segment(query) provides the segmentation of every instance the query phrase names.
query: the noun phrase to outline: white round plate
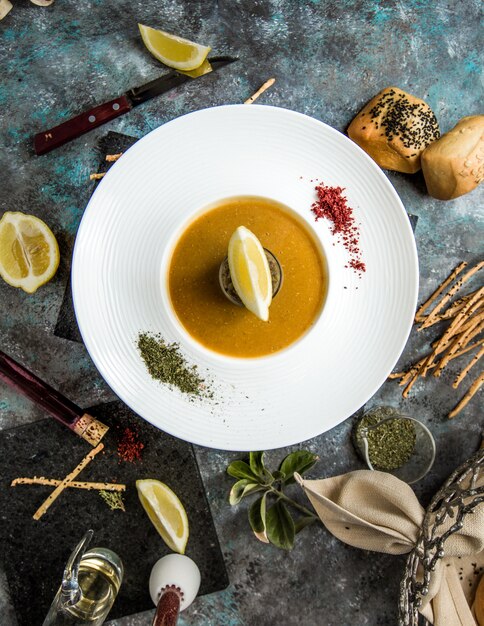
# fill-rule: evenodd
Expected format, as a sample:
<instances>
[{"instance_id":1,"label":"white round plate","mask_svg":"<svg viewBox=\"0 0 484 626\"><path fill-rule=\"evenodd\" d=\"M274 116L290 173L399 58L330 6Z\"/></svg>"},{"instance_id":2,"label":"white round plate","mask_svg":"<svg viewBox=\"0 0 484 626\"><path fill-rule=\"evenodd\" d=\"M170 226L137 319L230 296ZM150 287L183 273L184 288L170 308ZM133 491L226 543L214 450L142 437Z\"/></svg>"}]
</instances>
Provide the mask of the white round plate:
<instances>
[{"instance_id":1,"label":"white round plate","mask_svg":"<svg viewBox=\"0 0 484 626\"><path fill-rule=\"evenodd\" d=\"M288 110L264 106L231 105L202 110L168 122L133 145L109 171L93 195L83 217L76 240L72 272L73 295L77 320L86 346L99 371L117 395L138 414L162 430L191 442L215 448L241 451L276 448L294 444L320 434L343 421L366 402L383 383L403 350L412 324L418 290L418 264L414 239L404 207L385 175L362 150L342 134L315 119ZM166 291L165 276L170 255L179 234L194 215L221 199L244 195L263 196L283 203L302 216L326 252L330 278L326 304L316 324L301 340L275 355L254 359L234 359L209 351L188 336L175 317ZM135 345L140 330L160 333L168 342L178 341L185 356L212 382L215 399L191 399L177 390L151 379ZM360 245L367 272L360 278L344 267L348 259L345 249L335 241L325 220L315 221L310 209L315 197L315 178L327 185L342 187L360 225Z\"/></svg>"}]
</instances>

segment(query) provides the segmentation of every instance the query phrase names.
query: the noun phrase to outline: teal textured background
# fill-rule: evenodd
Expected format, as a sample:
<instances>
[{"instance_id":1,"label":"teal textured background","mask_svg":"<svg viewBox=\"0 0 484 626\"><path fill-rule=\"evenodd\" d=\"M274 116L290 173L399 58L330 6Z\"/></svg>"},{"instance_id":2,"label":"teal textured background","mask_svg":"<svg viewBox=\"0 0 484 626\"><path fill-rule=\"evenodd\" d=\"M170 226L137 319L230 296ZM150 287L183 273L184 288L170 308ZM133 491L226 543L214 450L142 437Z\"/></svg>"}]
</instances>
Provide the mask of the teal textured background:
<instances>
[{"instance_id":1,"label":"teal textured background","mask_svg":"<svg viewBox=\"0 0 484 626\"><path fill-rule=\"evenodd\" d=\"M50 225L61 246L61 266L54 280L31 296L0 283L0 336L2 348L81 405L92 405L113 397L82 346L52 336L64 291L77 228L92 190L88 175L97 168L96 141L110 129L139 137L174 117L205 107L245 101L268 77L275 76L276 84L260 98L259 103L285 107L309 114L343 132L355 114L379 90L392 84L428 101L445 133L463 116L482 113L482 5L480 0L454 1L428 0L343 0L339 2L291 0L228 0L193 2L186 0L110 0L58 1L44 9L23 0L13 1L14 9L0 24L0 211L17 210L38 215ZM340 544L321 528L309 528L298 539L294 551L286 555L251 538L244 505L231 509L226 499L231 482L224 472L227 463L239 455L197 448L198 458L232 582L227 591L197 600L180 621L183 626L270 626L278 624L385 626L395 625L398 585L403 565L402 559L362 552ZM47 155L36 157L32 150L32 135L160 75L165 69L143 48L136 22L159 27L211 46L215 54L232 54L241 58L237 64L155 99L119 119ZM460 260L472 261L483 256L483 230L482 188L449 203L429 198L421 174L410 176L387 172L408 211L419 216L416 237L420 261L421 301ZM483 426L482 393L451 423L445 417L457 400L446 379L418 382L410 399L402 401L398 385L387 381L368 405L383 401L400 406L428 424L437 438L438 454L435 468L416 488L424 503L459 462L477 448ZM303 445L318 453L322 460L311 472L314 477L328 476L361 467L349 441L352 420ZM43 414L26 400L1 387L0 392L0 428L30 422ZM424 351L424 340L412 335L400 362L405 365ZM143 626L150 623L150 613L116 622L120 626ZM0 612L4 626L15 623L4 593ZM268 458L278 460L288 451L273 451Z\"/></svg>"}]
</instances>

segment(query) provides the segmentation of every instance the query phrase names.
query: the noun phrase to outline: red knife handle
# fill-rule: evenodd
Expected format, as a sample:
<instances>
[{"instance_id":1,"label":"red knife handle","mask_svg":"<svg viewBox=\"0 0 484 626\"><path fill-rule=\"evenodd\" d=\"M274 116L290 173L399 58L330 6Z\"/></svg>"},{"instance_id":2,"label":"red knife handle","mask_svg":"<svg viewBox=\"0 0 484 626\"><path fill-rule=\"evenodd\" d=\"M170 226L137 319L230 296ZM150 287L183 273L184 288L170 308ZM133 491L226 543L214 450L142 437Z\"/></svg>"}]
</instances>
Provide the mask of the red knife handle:
<instances>
[{"instance_id":1,"label":"red knife handle","mask_svg":"<svg viewBox=\"0 0 484 626\"><path fill-rule=\"evenodd\" d=\"M37 155L41 155L50 151L113 119L128 112L132 109L132 105L126 96L122 96L98 106L46 131L36 134L34 138L34 148Z\"/></svg>"}]
</instances>

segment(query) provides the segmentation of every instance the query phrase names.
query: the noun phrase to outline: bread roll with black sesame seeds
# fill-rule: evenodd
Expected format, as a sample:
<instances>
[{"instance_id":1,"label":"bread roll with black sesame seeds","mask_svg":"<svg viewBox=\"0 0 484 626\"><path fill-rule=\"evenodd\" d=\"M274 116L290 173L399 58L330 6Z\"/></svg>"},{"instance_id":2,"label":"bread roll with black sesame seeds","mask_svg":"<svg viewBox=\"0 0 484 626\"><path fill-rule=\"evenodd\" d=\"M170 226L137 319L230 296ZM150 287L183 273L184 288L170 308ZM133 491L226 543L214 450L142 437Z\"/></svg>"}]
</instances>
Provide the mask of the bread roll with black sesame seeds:
<instances>
[{"instance_id":1,"label":"bread roll with black sesame seeds","mask_svg":"<svg viewBox=\"0 0 484 626\"><path fill-rule=\"evenodd\" d=\"M354 141L373 158L380 167L405 173L414 173L421 169L420 158L423 150L432 142L440 137L439 127L434 113L424 101L396 87L388 87L377 94L358 114L351 123L348 129L348 135Z\"/></svg>"},{"instance_id":2,"label":"bread roll with black sesame seeds","mask_svg":"<svg viewBox=\"0 0 484 626\"><path fill-rule=\"evenodd\" d=\"M454 199L471 191L478 186L484 176L484 114L462 118L455 127L429 146L422 155L422 168L428 192L432 196L441 200L447 200Z\"/></svg>"}]
</instances>

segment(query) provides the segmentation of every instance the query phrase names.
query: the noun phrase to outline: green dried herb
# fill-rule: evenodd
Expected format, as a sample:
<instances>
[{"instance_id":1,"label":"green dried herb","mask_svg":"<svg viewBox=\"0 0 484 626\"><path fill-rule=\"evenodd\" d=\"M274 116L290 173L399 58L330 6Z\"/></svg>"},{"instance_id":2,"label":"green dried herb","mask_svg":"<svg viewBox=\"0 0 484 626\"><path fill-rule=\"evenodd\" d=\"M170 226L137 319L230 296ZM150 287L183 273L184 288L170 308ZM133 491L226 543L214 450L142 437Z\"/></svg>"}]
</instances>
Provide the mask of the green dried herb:
<instances>
[{"instance_id":1,"label":"green dried herb","mask_svg":"<svg viewBox=\"0 0 484 626\"><path fill-rule=\"evenodd\" d=\"M121 509L125 513L125 508L124 503L121 492L112 492L104 490L100 490L99 494L103 500L104 500L111 510Z\"/></svg>"},{"instance_id":2,"label":"green dried herb","mask_svg":"<svg viewBox=\"0 0 484 626\"><path fill-rule=\"evenodd\" d=\"M410 420L398 417L398 412L390 407L378 407L373 411L366 415L358 422L355 435L357 447L363 450L363 434L366 434L368 445L368 456L372 466L376 469L385 471L397 469L409 461L415 449L416 435L414 423ZM388 420L380 424L381 420Z\"/></svg>"},{"instance_id":3,"label":"green dried herb","mask_svg":"<svg viewBox=\"0 0 484 626\"><path fill-rule=\"evenodd\" d=\"M145 332L138 335L137 347L152 378L174 386L184 393L198 396L213 397L213 393L208 389L204 379L199 376L196 365L189 365L181 352L177 343L168 343L159 335L150 334Z\"/></svg>"}]
</instances>

